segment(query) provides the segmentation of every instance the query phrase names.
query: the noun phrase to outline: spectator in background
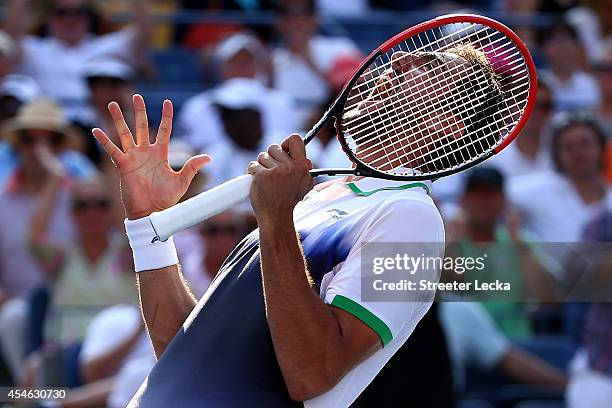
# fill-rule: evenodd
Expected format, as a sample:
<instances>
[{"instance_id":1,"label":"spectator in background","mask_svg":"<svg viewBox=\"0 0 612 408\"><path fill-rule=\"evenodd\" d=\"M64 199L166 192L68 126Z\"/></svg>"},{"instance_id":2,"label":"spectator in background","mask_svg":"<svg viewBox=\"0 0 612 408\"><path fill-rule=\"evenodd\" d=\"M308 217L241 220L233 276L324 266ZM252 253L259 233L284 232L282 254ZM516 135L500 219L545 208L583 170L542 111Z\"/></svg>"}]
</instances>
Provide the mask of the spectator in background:
<instances>
[{"instance_id":1,"label":"spectator in background","mask_svg":"<svg viewBox=\"0 0 612 408\"><path fill-rule=\"evenodd\" d=\"M570 365L570 378L566 396L568 408L600 408L609 407L612 396L612 303L591 303L588 311L584 328L582 345ZM612 206L591 221L585 229L584 237L586 242L612 243ZM609 246L602 248L603 253L598 266L598 272L601 281L610 282L612 261Z\"/></svg>"},{"instance_id":2,"label":"spectator in background","mask_svg":"<svg viewBox=\"0 0 612 408\"><path fill-rule=\"evenodd\" d=\"M32 149L20 149L25 144L35 145L37 139L16 137L22 131L36 129L27 127L41 123L45 132L50 125L54 129L64 129L70 135L66 138L62 136L54 136L50 140L58 143L58 155L64 166L69 177L76 180L85 179L91 176L95 170L91 163L78 151L82 150L83 142L82 136L67 122L61 109L51 101L38 97L39 88L25 77L10 75L11 82L4 82L6 95L0 97L0 102L4 98L11 98L19 107L15 118L5 120L4 127L5 138L0 143L0 190L5 190L19 173L23 161L27 161L31 158L22 154L34 154ZM70 144L63 146L63 140L68 140ZM27 101L31 97L36 99ZM4 88L0 84L0 89ZM40 140L45 141L44 137Z\"/></svg>"},{"instance_id":3,"label":"spectator in background","mask_svg":"<svg viewBox=\"0 0 612 408\"><path fill-rule=\"evenodd\" d=\"M176 24L171 18L167 20L162 17L180 11L180 0L146 0L146 5L151 16L155 22L150 31L150 46L155 49L162 49L172 46ZM119 0L105 0L96 2L96 7L103 15L107 16L120 15L130 13L133 7L131 1Z\"/></svg>"},{"instance_id":4,"label":"spectator in background","mask_svg":"<svg viewBox=\"0 0 612 408\"><path fill-rule=\"evenodd\" d=\"M452 362L455 390L460 395L465 391L466 381L466 376L468 369L474 369L487 373L495 371L504 375L514 382L542 386L550 386L561 389L565 388L566 382L565 375L558 369L548 364L537 357L512 345L509 340L497 326L479 302L462 302L448 299L440 304L440 312L441 320L446 336Z\"/></svg>"},{"instance_id":5,"label":"spectator in background","mask_svg":"<svg viewBox=\"0 0 612 408\"><path fill-rule=\"evenodd\" d=\"M208 148L208 153L217 158L206 168L210 176L209 185L214 186L230 179L244 174L244 170L249 163L253 159L270 144L276 142L279 138L277 134L266 133L263 109L259 93L246 89L236 82L234 85L221 87L212 93L212 102L217 110L225 133L228 137L227 142L215 144Z\"/></svg>"},{"instance_id":6,"label":"spectator in background","mask_svg":"<svg viewBox=\"0 0 612 408\"><path fill-rule=\"evenodd\" d=\"M564 22L559 22L538 32L538 44L547 64L547 68L540 71L540 76L546 80L553 94L553 100L557 109L565 110L576 109L586 109L593 110L598 108L602 99L601 91L595 78L583 70L584 60L584 53L578 40L577 35L573 27Z\"/></svg>"},{"instance_id":7,"label":"spectator in background","mask_svg":"<svg viewBox=\"0 0 612 408\"><path fill-rule=\"evenodd\" d=\"M610 57L594 66L595 72L602 90L603 92L603 101L599 113L604 123L604 125L609 132L612 128L612 42L610 42L607 48L610 53ZM612 184L612 141L608 139L607 150L604 167L604 174L608 184Z\"/></svg>"},{"instance_id":8,"label":"spectator in background","mask_svg":"<svg viewBox=\"0 0 612 408\"><path fill-rule=\"evenodd\" d=\"M197 151L208 151L218 144L227 144L231 138L224 127L219 108L215 103L216 95L226 93L244 94L258 102L263 129L266 134L277 134L282 136L297 130L297 125L292 98L284 92L271 89L263 85L267 80L268 55L266 50L256 37L248 32L234 33L219 43L214 54L214 60L218 67L221 82L215 89L200 94L187 100L183 106L177 121L177 134Z\"/></svg>"},{"instance_id":9,"label":"spectator in background","mask_svg":"<svg viewBox=\"0 0 612 408\"><path fill-rule=\"evenodd\" d=\"M22 105L38 98L42 96L42 91L36 82L31 78L22 75L12 74L3 78L0 82L0 128L5 127L5 122L15 117L19 109ZM0 138L0 186L4 186L11 175L12 175L17 164L17 157L10 144Z\"/></svg>"},{"instance_id":10,"label":"spectator in background","mask_svg":"<svg viewBox=\"0 0 612 408\"><path fill-rule=\"evenodd\" d=\"M238 32L248 29L255 31L263 38L269 39L270 35L270 31L269 27L262 25L244 26L243 24L231 21L224 21L218 22L206 21L208 22L199 23L186 27L177 26L177 37L178 41L187 47L196 50L215 44L231 33ZM205 10L210 12L221 11L245 12L276 9L279 0L180 0L180 8L184 10L195 11Z\"/></svg>"},{"instance_id":11,"label":"spectator in background","mask_svg":"<svg viewBox=\"0 0 612 408\"><path fill-rule=\"evenodd\" d=\"M7 33L0 29L0 79L4 78L6 75L10 74L14 67L17 51L16 46L13 40Z\"/></svg>"},{"instance_id":12,"label":"spectator in background","mask_svg":"<svg viewBox=\"0 0 612 408\"><path fill-rule=\"evenodd\" d=\"M538 82L538 88L536 98L536 103L529 119L515 141L509 145L499 154L494 156L486 165L497 168L503 175L507 179L533 174L542 171L548 170L552 167L549 149L549 141L546 137L546 132L553 110L553 101L552 92L545 80L541 79Z\"/></svg>"},{"instance_id":13,"label":"spectator in background","mask_svg":"<svg viewBox=\"0 0 612 408\"><path fill-rule=\"evenodd\" d=\"M607 127L612 127L612 58L608 61L604 61L593 66L595 74L602 91L603 100L599 110L599 112Z\"/></svg>"},{"instance_id":14,"label":"spectator in background","mask_svg":"<svg viewBox=\"0 0 612 408\"><path fill-rule=\"evenodd\" d=\"M509 187L509 197L512 205L517 209L528 232L541 242L580 242L582 231L586 223L608 205L612 204L612 193L602 174L602 170L608 133L592 114L574 112L572 113L561 113L554 117L551 123L551 144L552 160L555 170L512 180Z\"/></svg>"},{"instance_id":15,"label":"spectator in background","mask_svg":"<svg viewBox=\"0 0 612 408\"><path fill-rule=\"evenodd\" d=\"M16 116L19 109L24 103L28 103L43 97L42 90L36 81L30 77L18 74L9 74L3 78L0 84L0 123L10 119Z\"/></svg>"},{"instance_id":16,"label":"spectator in background","mask_svg":"<svg viewBox=\"0 0 612 408\"><path fill-rule=\"evenodd\" d=\"M188 253L184 259L182 267L184 275L193 293L198 300L204 293L231 252L245 235L246 230L244 216L235 210L228 210L205 221L199 228L202 246L199 251Z\"/></svg>"},{"instance_id":17,"label":"spectator in background","mask_svg":"<svg viewBox=\"0 0 612 408\"><path fill-rule=\"evenodd\" d=\"M136 281L130 271L132 266L126 240L116 224L117 219L106 186L98 180L94 179L76 184L71 191L71 216L74 223L77 239L73 245L65 246L56 244L48 230L49 218L55 207L62 177L61 164L50 155L46 155L46 165L55 176L49 180L32 220L29 233L29 245L33 255L48 275L52 283L46 291L47 301L37 305L36 316L40 319L37 323L32 318L29 335L42 340L44 345L52 345L51 354L47 353L48 348L43 348L29 355L24 371L23 386L40 385L36 382L58 348L66 361L70 361L74 344L81 342L87 327L98 312L104 308L119 304L135 304L137 300L132 292ZM85 372L85 380L91 381L101 379ZM40 300L42 294L36 294Z\"/></svg>"},{"instance_id":18,"label":"spectator in background","mask_svg":"<svg viewBox=\"0 0 612 408\"><path fill-rule=\"evenodd\" d=\"M72 408L125 407L155 363L154 351L146 334L139 309L134 305L121 304L103 310L95 315L87 329L77 360L69 363L77 365L82 377L83 384L68 391L66 398L50 406L54 408Z\"/></svg>"},{"instance_id":19,"label":"spectator in background","mask_svg":"<svg viewBox=\"0 0 612 408\"><path fill-rule=\"evenodd\" d=\"M44 323L47 341L58 344L68 344L81 340L87 326L95 314L103 308L122 303L136 303L137 299L133 296L134 278L129 272L131 264L126 240L116 222L119 218L113 212L119 210L112 205L107 188L101 181L94 179L76 184L71 191L71 217L75 227L77 241L69 246L57 245L49 231L49 218L58 204L58 197L62 180L61 165L58 161L53 162L53 155L47 154L46 165L57 169L49 171L55 176L50 177L31 222L29 234L29 245L33 255L48 275L53 283L50 289L50 310Z\"/></svg>"},{"instance_id":20,"label":"spectator in background","mask_svg":"<svg viewBox=\"0 0 612 408\"><path fill-rule=\"evenodd\" d=\"M116 133L113 120L108 110L108 104L114 101L118 103L124 112L128 112L128 118L132 110L131 96L134 92L134 81L136 72L128 63L118 58L103 56L90 61L85 65L83 73L89 90L91 110L88 116L82 117L79 124L89 133L92 128L97 127L108 130L108 134L114 142L119 142L119 137ZM90 159L99 165L99 167L104 167L104 161L102 157L106 158L106 155L102 156L95 141L91 138L87 138L89 143L87 152ZM125 120L131 121L131 118Z\"/></svg>"},{"instance_id":21,"label":"spectator in background","mask_svg":"<svg viewBox=\"0 0 612 408\"><path fill-rule=\"evenodd\" d=\"M50 0L44 12L46 37L36 37L27 35L29 17L33 14L28 0L11 0L8 4L7 16L4 21L4 28L19 46L20 64L19 71L36 79L39 83L47 96L59 102L66 110L70 119L79 119L88 113L88 100L89 94L83 74L84 67L88 61L103 55L115 55L137 63L144 57L150 30L147 8L142 0L132 1L136 25L111 34L97 35L91 32L95 15L92 0Z\"/></svg>"},{"instance_id":22,"label":"spectator in background","mask_svg":"<svg viewBox=\"0 0 612 408\"><path fill-rule=\"evenodd\" d=\"M595 0L581 0L579 4L567 11L565 14L567 21L573 25L578 33L589 60L593 64L609 63L612 62L612 50L610 47L612 39L612 12L607 1Z\"/></svg>"},{"instance_id":23,"label":"spectator in background","mask_svg":"<svg viewBox=\"0 0 612 408\"><path fill-rule=\"evenodd\" d=\"M554 284L548 272L532 249L526 243L525 234L521 231L514 215L508 212L502 174L494 168L478 167L468 174L461 203L461 212L453 221L449 228L449 240L452 244L447 251L450 255L475 258L487 253L484 270L473 268L462 273L451 271L448 276L452 280L460 279L473 285L476 280L480 282L510 282L511 292L504 294L492 292L492 299L482 293L472 292L475 296L474 300L481 300L484 307L507 336L515 338L525 338L531 334L528 312L525 301L532 300L551 302L558 300ZM492 243L483 246L482 243Z\"/></svg>"},{"instance_id":24,"label":"spectator in background","mask_svg":"<svg viewBox=\"0 0 612 408\"><path fill-rule=\"evenodd\" d=\"M0 286L0 342L4 356L8 361L14 379L20 378L20 362L23 357L25 315L27 307L24 298L30 291L46 282L46 274L30 253L27 244L28 229L36 207L48 182L53 176L44 165L38 152L38 146L46 146L55 154L59 154L73 144L74 137L59 108L50 102L42 100L22 106L16 118L8 122L3 130L2 135L16 153L19 160L14 173L7 187L0 195ZM58 203L50 216L49 233L59 245L73 242L73 229L69 214L69 199L67 190L62 184L58 197Z\"/></svg>"},{"instance_id":25,"label":"spectator in background","mask_svg":"<svg viewBox=\"0 0 612 408\"><path fill-rule=\"evenodd\" d=\"M281 39L281 46L273 51L273 86L290 94L297 102L299 106L299 122L302 127L316 108L326 100L331 91L324 77L338 57L344 55L361 55L361 53L352 41L346 38L334 38L321 36L317 32L318 28L317 17L315 13L314 0L286 0L281 3L278 31Z\"/></svg>"}]
</instances>

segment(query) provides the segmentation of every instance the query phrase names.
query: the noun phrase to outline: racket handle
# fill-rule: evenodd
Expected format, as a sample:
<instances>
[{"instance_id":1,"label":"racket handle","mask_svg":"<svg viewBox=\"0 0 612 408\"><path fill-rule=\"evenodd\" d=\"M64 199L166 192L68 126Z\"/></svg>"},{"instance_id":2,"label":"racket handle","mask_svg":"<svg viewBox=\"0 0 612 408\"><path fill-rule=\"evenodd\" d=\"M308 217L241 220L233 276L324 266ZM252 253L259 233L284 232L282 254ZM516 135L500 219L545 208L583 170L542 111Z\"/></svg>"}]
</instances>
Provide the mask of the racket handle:
<instances>
[{"instance_id":1,"label":"racket handle","mask_svg":"<svg viewBox=\"0 0 612 408\"><path fill-rule=\"evenodd\" d=\"M252 176L247 174L237 177L165 210L159 212L155 212L150 215L150 221L156 234L155 238L164 241L175 233L182 231L226 210L231 208L244 201L248 198L252 181Z\"/></svg>"}]
</instances>

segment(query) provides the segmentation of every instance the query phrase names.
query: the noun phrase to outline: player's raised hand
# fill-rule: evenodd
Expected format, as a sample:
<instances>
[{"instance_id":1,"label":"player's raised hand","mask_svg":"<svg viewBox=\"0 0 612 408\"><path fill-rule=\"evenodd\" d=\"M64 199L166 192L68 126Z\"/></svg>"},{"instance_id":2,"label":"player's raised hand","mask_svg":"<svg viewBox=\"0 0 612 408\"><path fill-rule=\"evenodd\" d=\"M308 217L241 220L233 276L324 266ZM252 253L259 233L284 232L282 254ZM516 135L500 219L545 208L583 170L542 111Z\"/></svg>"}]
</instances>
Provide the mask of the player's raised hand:
<instances>
[{"instance_id":1,"label":"player's raised hand","mask_svg":"<svg viewBox=\"0 0 612 408\"><path fill-rule=\"evenodd\" d=\"M208 155L198 155L190 158L179 172L173 171L168 164L168 145L172 127L173 110L172 103L168 100L163 102L162 120L154 143L150 144L149 127L145 104L142 96L137 94L132 97L135 115L135 140L124 119L121 109L117 103L113 102L108 107L114 121L115 126L121 142L121 146L116 146L100 128L93 129L92 133L109 155L120 172L121 194L127 217L133 219L147 216L153 212L162 210L175 205L185 193L191 181L199 169L211 160Z\"/></svg>"}]
</instances>

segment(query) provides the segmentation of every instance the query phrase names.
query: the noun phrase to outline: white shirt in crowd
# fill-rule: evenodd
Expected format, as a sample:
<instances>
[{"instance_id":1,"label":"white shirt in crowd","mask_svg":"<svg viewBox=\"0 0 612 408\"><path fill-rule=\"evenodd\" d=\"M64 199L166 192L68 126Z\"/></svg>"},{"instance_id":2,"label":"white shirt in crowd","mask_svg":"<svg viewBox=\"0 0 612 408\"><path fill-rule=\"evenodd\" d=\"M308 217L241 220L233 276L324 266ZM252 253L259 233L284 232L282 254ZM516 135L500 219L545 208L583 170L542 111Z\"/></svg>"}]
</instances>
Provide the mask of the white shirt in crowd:
<instances>
[{"instance_id":1,"label":"white shirt in crowd","mask_svg":"<svg viewBox=\"0 0 612 408\"><path fill-rule=\"evenodd\" d=\"M560 242L565 243L580 242L584 228L588 222L606 208L612 208L612 191L609 190L605 198L599 202L586 205L572 184L565 178L553 171L547 171L532 175L511 179L507 191L510 202L519 211L524 223L526 230L541 242Z\"/></svg>"},{"instance_id":2,"label":"white shirt in crowd","mask_svg":"<svg viewBox=\"0 0 612 408\"><path fill-rule=\"evenodd\" d=\"M245 174L249 163L257 158L257 154L262 151L266 151L269 145L273 143L281 143L287 134L265 135L264 136L256 149L252 151L243 149L239 147L229 139L225 142L215 144L206 151L214 160L206 166L206 171L209 176L205 190L209 189L226 181Z\"/></svg>"},{"instance_id":3,"label":"white shirt in crowd","mask_svg":"<svg viewBox=\"0 0 612 408\"><path fill-rule=\"evenodd\" d=\"M575 109L588 109L590 110L598 108L601 104L603 98L600 87L596 79L591 75L583 71L578 71L574 72L568 81L562 81L549 71L543 70L539 73L549 86L553 93L553 98L556 109L562 110Z\"/></svg>"},{"instance_id":4,"label":"white shirt in crowd","mask_svg":"<svg viewBox=\"0 0 612 408\"><path fill-rule=\"evenodd\" d=\"M311 111L327 99L330 91L325 78L315 71L299 56L293 54L285 48L281 47L273 51L273 61L274 75L273 80L275 88L282 90L290 94L299 104L300 125L305 123ZM316 36L310 40L309 51L315 65L320 72L327 73L339 56L359 54L360 52L354 43L346 38L335 38Z\"/></svg>"},{"instance_id":5,"label":"white shirt in crowd","mask_svg":"<svg viewBox=\"0 0 612 408\"><path fill-rule=\"evenodd\" d=\"M87 329L79 356L80 363L85 364L111 351L127 339L143 324L141 314L138 306L126 304L120 304L103 310L94 317ZM131 359L143 356L155 355L150 341L144 329L142 335L122 363L121 366Z\"/></svg>"},{"instance_id":6,"label":"white shirt in crowd","mask_svg":"<svg viewBox=\"0 0 612 408\"><path fill-rule=\"evenodd\" d=\"M18 70L22 73L30 76L37 80L46 95L60 103L66 111L69 119L78 119L83 115L88 114L88 103L89 91L84 76L84 70L88 61L107 55L122 58L129 60L131 55L131 44L135 34L134 30L128 28L117 32L100 36L88 35L77 46L70 46L62 41L52 37L43 38L32 36L26 37L22 43L23 60Z\"/></svg>"},{"instance_id":7,"label":"white shirt in crowd","mask_svg":"<svg viewBox=\"0 0 612 408\"><path fill-rule=\"evenodd\" d=\"M315 168L352 168L352 162L344 152L337 138L335 137L324 146L316 137L308 144L307 148L308 158L312 161Z\"/></svg>"},{"instance_id":8,"label":"white shirt in crowd","mask_svg":"<svg viewBox=\"0 0 612 408\"><path fill-rule=\"evenodd\" d=\"M128 338L143 324L139 308L134 305L121 304L106 309L100 312L91 322L84 338L82 347L79 357L80 363L84 364L109 352L118 346ZM120 365L114 386L107 401L107 407L112 408L125 407L155 363L155 354L150 340L143 329L141 336Z\"/></svg>"},{"instance_id":9,"label":"white shirt in crowd","mask_svg":"<svg viewBox=\"0 0 612 408\"><path fill-rule=\"evenodd\" d=\"M495 324L493 320L480 303L476 302L464 302L449 300L440 303L440 320L448 341L449 351L452 362L455 388L460 394L465 390L466 373L469 368L476 368L483 371L491 371L496 367L510 347L510 343Z\"/></svg>"},{"instance_id":10,"label":"white shirt in crowd","mask_svg":"<svg viewBox=\"0 0 612 408\"><path fill-rule=\"evenodd\" d=\"M265 133L275 133L287 135L297 130L297 117L295 113L294 101L288 93L265 87L258 79L242 78L235 78L226 81L214 89L197 95L187 100L182 107L176 123L177 135L197 151L203 151L209 154L209 149L216 145L230 142L226 134L220 117L214 105L217 95L232 93L236 93L236 98L246 98L257 101L262 117L262 125Z\"/></svg>"},{"instance_id":11,"label":"white shirt in crowd","mask_svg":"<svg viewBox=\"0 0 612 408\"><path fill-rule=\"evenodd\" d=\"M534 161L527 157L521 152L515 143L511 143L504 150L487 161L484 166L494 167L500 171L506 179L524 176L551 169L552 163L549 150L541 148Z\"/></svg>"},{"instance_id":12,"label":"white shirt in crowd","mask_svg":"<svg viewBox=\"0 0 612 408\"><path fill-rule=\"evenodd\" d=\"M612 399L612 379L604 373L594 370L589 365L587 350L579 349L569 365L569 382L565 393L567 408L608 408Z\"/></svg>"}]
</instances>

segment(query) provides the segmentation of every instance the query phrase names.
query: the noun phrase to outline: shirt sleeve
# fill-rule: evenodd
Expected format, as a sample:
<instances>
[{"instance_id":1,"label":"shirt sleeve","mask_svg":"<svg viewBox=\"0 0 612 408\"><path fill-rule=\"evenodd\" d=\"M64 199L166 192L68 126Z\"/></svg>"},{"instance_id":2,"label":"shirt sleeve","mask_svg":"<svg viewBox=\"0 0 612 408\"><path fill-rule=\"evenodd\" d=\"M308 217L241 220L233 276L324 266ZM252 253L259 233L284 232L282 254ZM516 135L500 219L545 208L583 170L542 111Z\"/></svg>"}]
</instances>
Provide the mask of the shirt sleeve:
<instances>
[{"instance_id":1,"label":"shirt sleeve","mask_svg":"<svg viewBox=\"0 0 612 408\"><path fill-rule=\"evenodd\" d=\"M475 366L484 371L492 370L499 362L510 346L508 339L504 336L495 324L490 316L478 302L467 302L463 304L464 315L456 320L455 324L459 324L463 325L463 331L467 337L466 346L468 358L468 364Z\"/></svg>"},{"instance_id":2,"label":"shirt sleeve","mask_svg":"<svg viewBox=\"0 0 612 408\"><path fill-rule=\"evenodd\" d=\"M109 352L115 348L129 337L138 327L140 323L140 315L137 307L130 305L117 305L102 311L96 315L89 325L85 334L79 358L81 364L85 364L96 358Z\"/></svg>"},{"instance_id":3,"label":"shirt sleeve","mask_svg":"<svg viewBox=\"0 0 612 408\"><path fill-rule=\"evenodd\" d=\"M325 292L324 299L326 303L342 309L358 318L379 335L383 347L389 344L407 324L413 329L429 308L433 300L434 291L417 291L411 300L364 301L362 297L361 286L366 274L373 273L366 267L362 274L362 245L370 243L389 243L389 245L375 245L374 252L369 251L368 256L379 256L388 257L401 250L404 243L435 245L437 253L432 255L442 256L444 244L444 230L442 220L435 206L431 203L413 200L400 199L386 202L370 217L344 263L337 268ZM421 271L416 271L414 276L419 276ZM438 278L429 276L427 279L433 280Z\"/></svg>"}]
</instances>

